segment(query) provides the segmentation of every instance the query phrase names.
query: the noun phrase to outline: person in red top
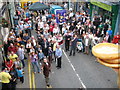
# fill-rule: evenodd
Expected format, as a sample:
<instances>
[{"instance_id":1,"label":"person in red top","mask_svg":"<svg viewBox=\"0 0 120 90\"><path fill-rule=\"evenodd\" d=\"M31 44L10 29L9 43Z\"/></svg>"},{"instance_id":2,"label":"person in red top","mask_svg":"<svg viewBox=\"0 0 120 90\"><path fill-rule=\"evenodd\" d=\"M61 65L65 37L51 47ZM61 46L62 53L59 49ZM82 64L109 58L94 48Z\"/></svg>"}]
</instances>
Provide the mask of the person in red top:
<instances>
[{"instance_id":1,"label":"person in red top","mask_svg":"<svg viewBox=\"0 0 120 90\"><path fill-rule=\"evenodd\" d=\"M49 31L53 37L53 31L54 25L51 23L49 27L50 27Z\"/></svg>"},{"instance_id":2,"label":"person in red top","mask_svg":"<svg viewBox=\"0 0 120 90\"><path fill-rule=\"evenodd\" d=\"M15 54L17 51L17 47L16 47L11 43L9 47L8 46L8 51L11 52L13 51Z\"/></svg>"},{"instance_id":3,"label":"person in red top","mask_svg":"<svg viewBox=\"0 0 120 90\"><path fill-rule=\"evenodd\" d=\"M117 35L114 36L112 42L112 43L117 44L120 39L120 36L118 32Z\"/></svg>"},{"instance_id":4,"label":"person in red top","mask_svg":"<svg viewBox=\"0 0 120 90\"><path fill-rule=\"evenodd\" d=\"M24 21L27 22L29 21L29 18L25 18Z\"/></svg>"},{"instance_id":5,"label":"person in red top","mask_svg":"<svg viewBox=\"0 0 120 90\"><path fill-rule=\"evenodd\" d=\"M8 71L14 70L13 69L13 65L14 65L12 60L8 59L5 61L5 66L7 67Z\"/></svg>"}]
</instances>

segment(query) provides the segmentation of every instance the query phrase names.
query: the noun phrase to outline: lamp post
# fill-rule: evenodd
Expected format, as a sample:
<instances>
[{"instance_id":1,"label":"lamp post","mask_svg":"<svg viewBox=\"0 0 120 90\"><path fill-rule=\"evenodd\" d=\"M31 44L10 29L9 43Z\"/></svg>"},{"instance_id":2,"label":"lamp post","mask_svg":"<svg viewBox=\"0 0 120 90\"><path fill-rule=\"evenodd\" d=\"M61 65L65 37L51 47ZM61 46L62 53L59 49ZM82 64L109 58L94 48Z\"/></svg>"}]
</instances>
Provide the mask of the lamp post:
<instances>
[{"instance_id":1,"label":"lamp post","mask_svg":"<svg viewBox=\"0 0 120 90\"><path fill-rule=\"evenodd\" d=\"M68 3L69 3L68 8L69 6L68 11L71 7L71 0L69 0Z\"/></svg>"}]
</instances>

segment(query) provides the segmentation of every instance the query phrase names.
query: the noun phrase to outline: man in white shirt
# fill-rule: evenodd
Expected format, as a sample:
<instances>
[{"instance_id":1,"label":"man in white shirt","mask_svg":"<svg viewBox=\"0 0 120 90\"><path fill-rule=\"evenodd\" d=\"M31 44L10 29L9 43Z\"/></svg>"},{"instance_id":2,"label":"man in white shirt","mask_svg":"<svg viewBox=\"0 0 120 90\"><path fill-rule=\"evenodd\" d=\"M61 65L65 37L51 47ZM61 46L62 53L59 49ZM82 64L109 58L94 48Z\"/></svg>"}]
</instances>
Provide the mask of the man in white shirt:
<instances>
[{"instance_id":1,"label":"man in white shirt","mask_svg":"<svg viewBox=\"0 0 120 90\"><path fill-rule=\"evenodd\" d=\"M59 29L57 26L56 24L53 30L53 33L54 35L58 33L59 33L60 30Z\"/></svg>"},{"instance_id":2,"label":"man in white shirt","mask_svg":"<svg viewBox=\"0 0 120 90\"><path fill-rule=\"evenodd\" d=\"M69 17L73 17L74 14L71 10L69 16Z\"/></svg>"},{"instance_id":3,"label":"man in white shirt","mask_svg":"<svg viewBox=\"0 0 120 90\"><path fill-rule=\"evenodd\" d=\"M44 25L44 23L41 19L38 23L38 27L41 29L43 29Z\"/></svg>"},{"instance_id":4,"label":"man in white shirt","mask_svg":"<svg viewBox=\"0 0 120 90\"><path fill-rule=\"evenodd\" d=\"M67 9L68 6L66 2L64 5L65 10L66 9Z\"/></svg>"},{"instance_id":5,"label":"man in white shirt","mask_svg":"<svg viewBox=\"0 0 120 90\"><path fill-rule=\"evenodd\" d=\"M42 22L46 22L46 16L44 14L42 17Z\"/></svg>"}]
</instances>

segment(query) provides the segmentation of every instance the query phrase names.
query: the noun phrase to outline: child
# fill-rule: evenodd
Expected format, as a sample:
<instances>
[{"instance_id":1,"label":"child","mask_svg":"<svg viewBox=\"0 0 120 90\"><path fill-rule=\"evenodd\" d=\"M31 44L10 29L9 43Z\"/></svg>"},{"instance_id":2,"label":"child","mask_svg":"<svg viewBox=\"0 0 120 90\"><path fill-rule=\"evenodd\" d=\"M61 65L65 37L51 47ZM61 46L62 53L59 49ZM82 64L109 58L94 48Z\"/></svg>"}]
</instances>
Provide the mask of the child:
<instances>
[{"instance_id":1,"label":"child","mask_svg":"<svg viewBox=\"0 0 120 90\"><path fill-rule=\"evenodd\" d=\"M20 68L22 67L18 67L17 70L18 78L20 78L20 80L23 84L24 82L24 74L23 76L24 73L22 69Z\"/></svg>"}]
</instances>

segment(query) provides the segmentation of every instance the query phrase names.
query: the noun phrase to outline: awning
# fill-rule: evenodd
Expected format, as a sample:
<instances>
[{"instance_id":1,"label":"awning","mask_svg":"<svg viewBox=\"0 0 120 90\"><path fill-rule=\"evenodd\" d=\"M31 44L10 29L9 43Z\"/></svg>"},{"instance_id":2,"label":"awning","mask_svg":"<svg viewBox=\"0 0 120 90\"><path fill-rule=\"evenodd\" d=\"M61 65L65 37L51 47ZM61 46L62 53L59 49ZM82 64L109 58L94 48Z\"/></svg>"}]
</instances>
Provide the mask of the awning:
<instances>
[{"instance_id":1,"label":"awning","mask_svg":"<svg viewBox=\"0 0 120 90\"><path fill-rule=\"evenodd\" d=\"M31 1L32 3L39 2L39 0L24 0L20 0L21 6L23 9L24 7L24 3L30 2Z\"/></svg>"},{"instance_id":2,"label":"awning","mask_svg":"<svg viewBox=\"0 0 120 90\"><path fill-rule=\"evenodd\" d=\"M20 0L20 2L30 2L30 1L34 3L40 1L38 0Z\"/></svg>"},{"instance_id":3,"label":"awning","mask_svg":"<svg viewBox=\"0 0 120 90\"><path fill-rule=\"evenodd\" d=\"M30 11L34 11L41 10L49 9L50 8L46 5L39 2L35 2L37 3L32 4L29 8Z\"/></svg>"}]
</instances>

